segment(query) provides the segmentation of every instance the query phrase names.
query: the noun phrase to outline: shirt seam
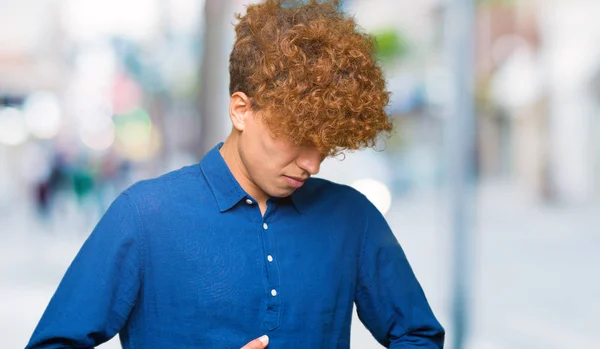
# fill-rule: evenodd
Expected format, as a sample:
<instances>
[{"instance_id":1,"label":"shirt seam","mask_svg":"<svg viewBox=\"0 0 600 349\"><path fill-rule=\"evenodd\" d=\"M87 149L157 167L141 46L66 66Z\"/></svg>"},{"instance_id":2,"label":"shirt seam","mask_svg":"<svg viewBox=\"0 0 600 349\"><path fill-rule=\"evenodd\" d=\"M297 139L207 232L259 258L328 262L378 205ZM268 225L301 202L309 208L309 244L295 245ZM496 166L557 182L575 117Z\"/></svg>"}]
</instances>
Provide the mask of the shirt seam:
<instances>
[{"instance_id":1,"label":"shirt seam","mask_svg":"<svg viewBox=\"0 0 600 349\"><path fill-rule=\"evenodd\" d=\"M358 261L357 274L357 285L355 293L355 300L358 299L358 294L362 283L361 279L361 275L363 268L363 261L366 248L366 241L369 218L368 214L367 216L366 214L365 225L363 231L361 242L359 257Z\"/></svg>"},{"instance_id":2,"label":"shirt seam","mask_svg":"<svg viewBox=\"0 0 600 349\"><path fill-rule=\"evenodd\" d=\"M190 166L179 170L180 171L170 173L163 176L163 179L167 181L175 180L182 176L187 175L191 175L196 177L198 176L197 169L194 168L194 166Z\"/></svg>"},{"instance_id":3,"label":"shirt seam","mask_svg":"<svg viewBox=\"0 0 600 349\"><path fill-rule=\"evenodd\" d=\"M145 248L143 238L144 234L142 233L145 229L141 218L141 214L138 206L131 194L127 190L122 193L129 199L130 203L136 211L139 231L136 233L136 237L139 242L136 246L137 250L140 255L140 274L139 278L140 286L138 293L141 292L142 286L142 281L144 276L145 264ZM135 339L130 335L130 343L134 349L138 347Z\"/></svg>"},{"instance_id":4,"label":"shirt seam","mask_svg":"<svg viewBox=\"0 0 600 349\"><path fill-rule=\"evenodd\" d=\"M145 266L146 262L145 261L145 246L142 236L139 236L145 229L143 222L141 218L141 214L139 208L134 199L128 191L125 191L123 194L129 199L130 203L133 207L137 213L137 217L139 232L136 232L136 239L140 242L136 244L140 257L141 262L140 273L140 278L142 278L144 274Z\"/></svg>"}]
</instances>

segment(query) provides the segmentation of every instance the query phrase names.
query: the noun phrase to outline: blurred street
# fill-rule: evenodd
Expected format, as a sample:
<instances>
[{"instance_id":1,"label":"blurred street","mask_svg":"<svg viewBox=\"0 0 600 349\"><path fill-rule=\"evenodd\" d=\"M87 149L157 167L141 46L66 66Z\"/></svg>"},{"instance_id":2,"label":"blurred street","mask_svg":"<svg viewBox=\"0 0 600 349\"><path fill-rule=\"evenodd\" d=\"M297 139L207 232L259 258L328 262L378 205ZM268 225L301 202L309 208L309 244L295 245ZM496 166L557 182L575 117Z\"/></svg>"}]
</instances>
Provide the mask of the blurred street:
<instances>
[{"instance_id":1,"label":"blurred street","mask_svg":"<svg viewBox=\"0 0 600 349\"><path fill-rule=\"evenodd\" d=\"M434 310L447 331L446 349L598 349L600 344L600 138L600 0L538 0L534 1L462 0L341 0L340 5L371 36L391 97L387 112L395 127L390 138L370 150L350 152L344 161L326 159L318 176L359 189L385 215L404 248ZM0 12L0 327L1 349L24 347L71 260L118 192L136 182L192 164L229 134L229 55L234 43L235 15L257 0L4 0ZM356 349L379 347L355 316L351 346ZM116 338L101 348L121 348Z\"/></svg>"},{"instance_id":2,"label":"blurred street","mask_svg":"<svg viewBox=\"0 0 600 349\"><path fill-rule=\"evenodd\" d=\"M476 230L476 257L472 323L474 330L469 349L595 349L600 337L597 327L600 320L600 280L597 276L597 267L600 263L600 227L595 221L600 205L584 205L576 207L540 206L509 185L495 183L482 186L479 191ZM53 229L35 220L23 206L18 214L2 217L0 244L0 332L4 348L18 348L24 346L63 274L87 234L75 226L70 227L57 224L61 229ZM450 302L447 270L450 247L445 206L439 193L395 200L387 215L442 323L449 328L448 309ZM359 322L354 320L352 348L375 348L379 347ZM116 338L102 348L119 348ZM80 220L79 227L89 224Z\"/></svg>"}]
</instances>

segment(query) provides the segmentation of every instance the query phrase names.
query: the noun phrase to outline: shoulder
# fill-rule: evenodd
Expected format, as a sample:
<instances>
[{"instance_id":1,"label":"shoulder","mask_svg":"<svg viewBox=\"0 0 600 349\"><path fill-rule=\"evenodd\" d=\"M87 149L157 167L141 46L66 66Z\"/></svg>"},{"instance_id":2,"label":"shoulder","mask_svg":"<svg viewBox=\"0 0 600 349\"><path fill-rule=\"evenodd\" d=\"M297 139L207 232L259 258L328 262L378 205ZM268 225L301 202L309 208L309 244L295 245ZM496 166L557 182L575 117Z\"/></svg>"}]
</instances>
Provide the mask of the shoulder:
<instances>
[{"instance_id":1,"label":"shoulder","mask_svg":"<svg viewBox=\"0 0 600 349\"><path fill-rule=\"evenodd\" d=\"M154 210L158 207L162 206L167 202L173 202L174 197L182 196L201 189L205 179L200 174L200 169L198 164L180 168L177 170L169 172L157 177L138 181L123 191L123 194L131 198L135 205L139 208Z\"/></svg>"},{"instance_id":2,"label":"shoulder","mask_svg":"<svg viewBox=\"0 0 600 349\"><path fill-rule=\"evenodd\" d=\"M322 178L310 178L302 189L303 189L302 195L307 201L311 201L323 205L332 205L341 206L353 209L361 209L367 206L372 206L371 202L360 192L351 186L333 182Z\"/></svg>"},{"instance_id":3,"label":"shoulder","mask_svg":"<svg viewBox=\"0 0 600 349\"><path fill-rule=\"evenodd\" d=\"M174 186L183 185L190 181L197 181L199 177L199 165L196 164L180 168L180 169L169 172L157 177L141 180L128 187L124 192L125 194L136 197L142 196L162 191L166 189L169 189Z\"/></svg>"}]
</instances>

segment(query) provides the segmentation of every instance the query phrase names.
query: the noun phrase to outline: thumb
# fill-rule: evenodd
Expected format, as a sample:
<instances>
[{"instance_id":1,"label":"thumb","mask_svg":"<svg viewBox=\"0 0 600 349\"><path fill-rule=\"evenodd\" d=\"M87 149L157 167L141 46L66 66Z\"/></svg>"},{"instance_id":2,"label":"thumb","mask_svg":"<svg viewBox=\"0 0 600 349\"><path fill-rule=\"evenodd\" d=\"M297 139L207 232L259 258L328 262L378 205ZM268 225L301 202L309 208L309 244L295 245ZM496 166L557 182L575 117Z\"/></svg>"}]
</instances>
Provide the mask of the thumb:
<instances>
[{"instance_id":1,"label":"thumb","mask_svg":"<svg viewBox=\"0 0 600 349\"><path fill-rule=\"evenodd\" d=\"M269 342L269 337L266 335L264 335L260 337L256 339L255 339L244 346L240 349L265 349Z\"/></svg>"}]
</instances>

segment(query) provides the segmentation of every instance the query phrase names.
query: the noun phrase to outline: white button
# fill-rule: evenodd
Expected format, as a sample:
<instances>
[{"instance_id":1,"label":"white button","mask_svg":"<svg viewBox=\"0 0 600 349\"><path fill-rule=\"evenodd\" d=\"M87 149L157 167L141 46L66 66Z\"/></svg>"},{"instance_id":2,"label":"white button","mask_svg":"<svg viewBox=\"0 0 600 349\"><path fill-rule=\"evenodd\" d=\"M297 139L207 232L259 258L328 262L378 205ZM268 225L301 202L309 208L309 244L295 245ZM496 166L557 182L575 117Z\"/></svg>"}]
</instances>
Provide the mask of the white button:
<instances>
[{"instance_id":1,"label":"white button","mask_svg":"<svg viewBox=\"0 0 600 349\"><path fill-rule=\"evenodd\" d=\"M268 227L267 223L263 223L263 227L266 231L268 228Z\"/></svg>"},{"instance_id":2,"label":"white button","mask_svg":"<svg viewBox=\"0 0 600 349\"><path fill-rule=\"evenodd\" d=\"M253 203L253 201L249 199L246 199L246 203L249 205L252 205Z\"/></svg>"},{"instance_id":3,"label":"white button","mask_svg":"<svg viewBox=\"0 0 600 349\"><path fill-rule=\"evenodd\" d=\"M277 291L274 289L271 290L271 295L273 296L277 296Z\"/></svg>"},{"instance_id":4,"label":"white button","mask_svg":"<svg viewBox=\"0 0 600 349\"><path fill-rule=\"evenodd\" d=\"M267 258L269 262L272 262L273 261L273 257L270 255L268 255Z\"/></svg>"}]
</instances>

